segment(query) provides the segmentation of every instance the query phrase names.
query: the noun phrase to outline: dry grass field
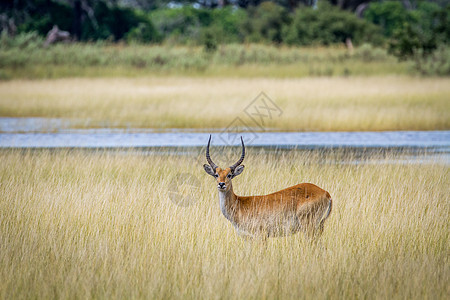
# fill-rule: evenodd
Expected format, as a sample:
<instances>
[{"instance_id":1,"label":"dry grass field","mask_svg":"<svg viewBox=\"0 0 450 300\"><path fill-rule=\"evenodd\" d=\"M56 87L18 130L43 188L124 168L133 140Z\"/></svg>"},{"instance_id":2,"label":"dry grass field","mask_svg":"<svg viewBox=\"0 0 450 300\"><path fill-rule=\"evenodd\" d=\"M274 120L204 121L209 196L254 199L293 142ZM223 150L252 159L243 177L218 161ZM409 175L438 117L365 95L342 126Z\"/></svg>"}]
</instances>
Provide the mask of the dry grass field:
<instances>
[{"instance_id":1,"label":"dry grass field","mask_svg":"<svg viewBox=\"0 0 450 300\"><path fill-rule=\"evenodd\" d=\"M438 162L429 164L378 163L371 159L356 165L334 154L315 152L299 152L267 153L249 148L244 173L233 182L237 194L259 194L271 192L300 182L312 182L329 191L334 199L334 207L320 242L312 245L300 234L285 238L270 239L267 243L246 241L237 236L231 224L221 215L214 182L202 169L203 153L191 157L163 154L144 155L136 152L90 152L78 150L35 151L1 150L0 158L0 299L68 299L81 298L112 299L116 298L191 299L448 299L450 295L449 236L449 166ZM136 91L129 99L133 106L122 114L114 109L110 115L93 115L98 118L120 116L119 121L127 120L140 103L152 115L150 107L156 108L174 92L155 79L132 81L101 81L110 84L108 91L92 90L90 81L57 81L58 93L52 92L50 84L31 82L2 83L2 93L21 83L26 87L17 94L36 93L36 98L27 105L19 97L12 103L16 111L45 111L54 116L64 112L75 117L79 111L89 115L88 107L99 107L98 97L109 97L108 105L125 105L118 97L131 90ZM350 96L357 110L361 90L368 92L364 102L383 94L385 103L390 103L401 90L406 94L413 113L425 85L430 95L436 95L445 81L405 81L401 88L389 90L389 79L375 79L384 88L376 89L356 85ZM295 107L288 96L311 99L312 86L332 84L322 80L267 82L267 93L276 94L281 105ZM236 113L219 102L227 97L219 92L197 100L195 91L203 84L215 84L224 92L236 81L225 81L225 87L218 81L171 80L179 97L186 93L196 106L213 98L220 112L231 115ZM179 189L183 195L195 194L191 206L183 207L171 202L169 192L173 178L182 173L189 173L199 180L197 186ZM316 89L320 105L324 105L327 95L332 103L347 91L341 86L335 93L326 88ZM228 154L213 148L218 163ZM246 91L259 90L250 80ZM240 94L232 94L231 103L237 102ZM209 104L205 111L213 113L215 105ZM357 79L355 83L368 83L374 80ZM187 108L173 106L176 114ZM74 83L83 83L85 92L78 88ZM38 105L38 99L53 106ZM285 115L290 117L290 109L285 108ZM197 116L193 121L207 122ZM48 99L42 95L54 95ZM431 109L427 113L439 113Z\"/></svg>"},{"instance_id":2,"label":"dry grass field","mask_svg":"<svg viewBox=\"0 0 450 300\"><path fill-rule=\"evenodd\" d=\"M255 126L243 111L260 92L264 91L283 111L282 116L266 120L264 127L284 131L350 131L395 130L450 130L450 78L423 78L387 76L382 77L326 77L287 79L273 78L210 78L196 77L98 78L40 80L16 80L0 82L0 117L46 117L71 119L75 127L189 128L225 128L235 117L240 117L250 126Z\"/></svg>"}]
</instances>

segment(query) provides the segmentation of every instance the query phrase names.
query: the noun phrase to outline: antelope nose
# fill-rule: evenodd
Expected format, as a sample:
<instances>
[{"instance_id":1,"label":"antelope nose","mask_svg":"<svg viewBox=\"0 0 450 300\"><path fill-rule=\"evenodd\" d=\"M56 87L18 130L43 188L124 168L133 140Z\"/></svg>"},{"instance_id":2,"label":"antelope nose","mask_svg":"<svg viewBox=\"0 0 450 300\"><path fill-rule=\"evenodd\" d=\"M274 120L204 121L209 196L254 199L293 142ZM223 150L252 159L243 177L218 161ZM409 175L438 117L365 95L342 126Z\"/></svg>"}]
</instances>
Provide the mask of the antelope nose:
<instances>
[{"instance_id":1,"label":"antelope nose","mask_svg":"<svg viewBox=\"0 0 450 300\"><path fill-rule=\"evenodd\" d=\"M224 188L225 187L225 183L223 182L221 182L218 184L220 188Z\"/></svg>"}]
</instances>

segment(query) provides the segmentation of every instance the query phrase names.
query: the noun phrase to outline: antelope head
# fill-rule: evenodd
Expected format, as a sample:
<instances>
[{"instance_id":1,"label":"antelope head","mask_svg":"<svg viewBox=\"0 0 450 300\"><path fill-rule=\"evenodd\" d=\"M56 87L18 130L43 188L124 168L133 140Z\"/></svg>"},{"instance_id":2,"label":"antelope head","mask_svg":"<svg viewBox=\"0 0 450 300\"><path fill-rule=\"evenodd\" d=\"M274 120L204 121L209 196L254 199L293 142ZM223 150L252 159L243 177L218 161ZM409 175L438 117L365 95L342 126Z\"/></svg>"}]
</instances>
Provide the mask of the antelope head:
<instances>
[{"instance_id":1,"label":"antelope head","mask_svg":"<svg viewBox=\"0 0 450 300\"><path fill-rule=\"evenodd\" d=\"M244 159L245 155L245 149L244 142L241 136L242 149L242 153L240 159L234 164L227 168L223 169L217 166L212 160L209 153L210 144L211 140L211 136L210 135L206 151L206 158L209 163L203 165L205 171L210 175L216 178L217 182L217 186L218 190L223 192L231 190L231 180L242 173L244 169L244 165L241 165Z\"/></svg>"}]
</instances>

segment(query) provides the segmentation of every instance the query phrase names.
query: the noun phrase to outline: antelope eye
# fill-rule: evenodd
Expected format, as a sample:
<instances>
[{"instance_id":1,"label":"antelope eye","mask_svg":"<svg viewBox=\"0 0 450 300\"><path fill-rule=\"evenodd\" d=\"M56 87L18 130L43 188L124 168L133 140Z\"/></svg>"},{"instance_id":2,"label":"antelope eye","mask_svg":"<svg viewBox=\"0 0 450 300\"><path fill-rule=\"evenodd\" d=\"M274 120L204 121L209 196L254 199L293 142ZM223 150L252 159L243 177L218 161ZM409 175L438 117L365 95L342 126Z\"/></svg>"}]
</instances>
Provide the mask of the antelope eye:
<instances>
[{"instance_id":1,"label":"antelope eye","mask_svg":"<svg viewBox=\"0 0 450 300\"><path fill-rule=\"evenodd\" d=\"M220 176L218 174L214 174L214 177L218 178Z\"/></svg>"},{"instance_id":2,"label":"antelope eye","mask_svg":"<svg viewBox=\"0 0 450 300\"><path fill-rule=\"evenodd\" d=\"M228 178L231 178L232 176L231 172L230 174L227 175Z\"/></svg>"}]
</instances>

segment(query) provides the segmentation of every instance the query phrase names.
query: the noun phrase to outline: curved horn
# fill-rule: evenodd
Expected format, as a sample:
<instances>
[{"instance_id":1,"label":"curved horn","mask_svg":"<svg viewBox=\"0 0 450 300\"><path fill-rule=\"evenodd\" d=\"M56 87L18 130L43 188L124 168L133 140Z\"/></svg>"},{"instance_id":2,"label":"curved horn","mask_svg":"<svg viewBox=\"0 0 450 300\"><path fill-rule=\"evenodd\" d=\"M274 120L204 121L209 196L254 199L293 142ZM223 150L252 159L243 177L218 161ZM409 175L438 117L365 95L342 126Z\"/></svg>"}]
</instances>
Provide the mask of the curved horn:
<instances>
[{"instance_id":1,"label":"curved horn","mask_svg":"<svg viewBox=\"0 0 450 300\"><path fill-rule=\"evenodd\" d=\"M211 135L210 135L208 143L206 150L206 158L209 164L213 169L215 172L218 167L212 160L210 157L209 151L211 138Z\"/></svg>"},{"instance_id":2,"label":"curved horn","mask_svg":"<svg viewBox=\"0 0 450 300\"><path fill-rule=\"evenodd\" d=\"M235 164L230 167L230 169L234 171L234 169L240 165L243 161L245 156L245 147L242 136L241 136L242 152L242 154L240 158Z\"/></svg>"}]
</instances>

